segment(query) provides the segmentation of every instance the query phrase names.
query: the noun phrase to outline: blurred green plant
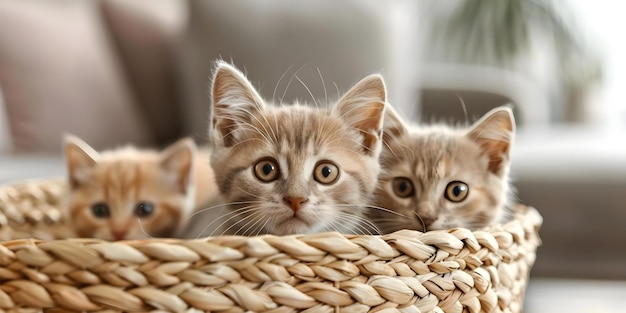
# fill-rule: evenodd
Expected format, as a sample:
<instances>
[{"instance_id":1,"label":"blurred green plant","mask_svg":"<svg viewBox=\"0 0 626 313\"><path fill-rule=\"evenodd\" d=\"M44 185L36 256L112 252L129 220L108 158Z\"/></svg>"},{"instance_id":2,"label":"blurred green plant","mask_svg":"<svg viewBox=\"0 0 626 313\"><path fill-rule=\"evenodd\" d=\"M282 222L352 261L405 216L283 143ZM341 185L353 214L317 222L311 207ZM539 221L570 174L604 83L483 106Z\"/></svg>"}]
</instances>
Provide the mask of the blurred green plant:
<instances>
[{"instance_id":1,"label":"blurred green plant","mask_svg":"<svg viewBox=\"0 0 626 313\"><path fill-rule=\"evenodd\" d=\"M459 62L485 64L504 67L513 67L520 56L530 53L533 38L539 33L549 39L555 50L564 88L578 88L600 80L602 76L602 64L596 50L592 49L581 33L575 21L575 17L564 0L461 0L459 5L448 18L439 20L435 29L445 42L447 57Z\"/></svg>"}]
</instances>

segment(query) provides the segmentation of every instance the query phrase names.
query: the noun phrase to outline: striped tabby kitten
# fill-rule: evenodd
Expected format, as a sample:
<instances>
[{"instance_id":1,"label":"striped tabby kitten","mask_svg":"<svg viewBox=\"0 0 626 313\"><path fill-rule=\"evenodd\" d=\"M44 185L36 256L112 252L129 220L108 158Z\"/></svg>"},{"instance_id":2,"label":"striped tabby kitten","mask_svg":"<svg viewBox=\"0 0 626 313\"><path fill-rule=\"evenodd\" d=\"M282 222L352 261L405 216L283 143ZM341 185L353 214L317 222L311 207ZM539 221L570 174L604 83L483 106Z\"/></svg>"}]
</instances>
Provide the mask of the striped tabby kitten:
<instances>
[{"instance_id":1,"label":"striped tabby kitten","mask_svg":"<svg viewBox=\"0 0 626 313\"><path fill-rule=\"evenodd\" d=\"M98 238L108 240L137 239L153 237L170 237L186 222L195 205L203 207L207 201L218 193L209 163L208 151L199 152L191 139L182 139L161 152L126 147L99 153L77 137L67 136L65 142L65 155L68 172L69 187L66 219L78 236ZM196 187L201 191L196 194Z\"/></svg>"},{"instance_id":2,"label":"striped tabby kitten","mask_svg":"<svg viewBox=\"0 0 626 313\"><path fill-rule=\"evenodd\" d=\"M221 194L227 205L227 213L219 218L219 233L245 235L273 234L280 235L334 231L345 233L365 232L369 222L364 218L365 208L374 190L379 169L378 159L381 148L381 138L386 96L384 83L381 75L370 75L355 85L330 109L316 108L298 104L288 105L270 105L265 102L242 73L227 63L218 62L212 85L212 124L211 135L214 151L211 162ZM199 235L207 235L212 221L205 220L204 228Z\"/></svg>"},{"instance_id":3,"label":"striped tabby kitten","mask_svg":"<svg viewBox=\"0 0 626 313\"><path fill-rule=\"evenodd\" d=\"M381 172L375 198L375 205L396 211L397 215L376 211L373 218L383 232L387 233L406 228L420 230L445 229L459 227L474 229L508 219L509 191L508 175L510 162L510 152L515 130L515 125L512 111L506 107L499 107L490 111L472 126L464 130L442 125L436 126L410 127L390 108L386 111L384 134L385 146L381 155Z\"/></svg>"}]
</instances>

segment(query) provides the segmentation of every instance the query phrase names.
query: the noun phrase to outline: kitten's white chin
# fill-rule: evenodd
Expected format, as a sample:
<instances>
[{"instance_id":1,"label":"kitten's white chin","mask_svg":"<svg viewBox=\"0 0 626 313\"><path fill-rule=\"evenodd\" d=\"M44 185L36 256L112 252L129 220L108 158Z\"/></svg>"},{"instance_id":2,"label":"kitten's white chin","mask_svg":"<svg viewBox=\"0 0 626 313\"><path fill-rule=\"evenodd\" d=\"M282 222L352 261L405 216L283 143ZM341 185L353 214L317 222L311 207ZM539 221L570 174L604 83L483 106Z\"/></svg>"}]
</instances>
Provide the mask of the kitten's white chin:
<instances>
[{"instance_id":1,"label":"kitten's white chin","mask_svg":"<svg viewBox=\"0 0 626 313\"><path fill-rule=\"evenodd\" d=\"M284 219L277 224L273 233L280 236L298 234L309 234L315 232L316 228L314 224L307 220L297 216L294 216Z\"/></svg>"}]
</instances>

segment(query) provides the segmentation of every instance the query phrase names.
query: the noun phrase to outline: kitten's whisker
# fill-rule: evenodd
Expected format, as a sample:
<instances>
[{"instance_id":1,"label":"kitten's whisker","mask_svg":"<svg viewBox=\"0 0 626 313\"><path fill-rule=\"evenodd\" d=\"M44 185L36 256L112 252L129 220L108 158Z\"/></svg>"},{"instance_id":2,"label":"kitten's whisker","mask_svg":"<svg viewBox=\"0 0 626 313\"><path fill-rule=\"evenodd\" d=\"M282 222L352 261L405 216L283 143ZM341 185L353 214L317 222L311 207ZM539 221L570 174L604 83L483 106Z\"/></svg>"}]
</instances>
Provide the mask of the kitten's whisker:
<instances>
[{"instance_id":1,"label":"kitten's whisker","mask_svg":"<svg viewBox=\"0 0 626 313\"><path fill-rule=\"evenodd\" d=\"M250 228L250 236L257 236L266 228L264 228L268 221L269 217L265 215L261 215L257 220ZM257 229L256 234L255 233L254 229Z\"/></svg>"},{"instance_id":2,"label":"kitten's whisker","mask_svg":"<svg viewBox=\"0 0 626 313\"><path fill-rule=\"evenodd\" d=\"M342 221L346 224L350 224L354 223L353 229L357 232L357 230L361 232L361 234L367 234L372 235L372 233L366 226L374 227L372 228L376 230L378 228L366 219L355 215L342 212L338 212L336 216L336 220ZM356 218L357 222L355 224L354 221Z\"/></svg>"},{"instance_id":3,"label":"kitten's whisker","mask_svg":"<svg viewBox=\"0 0 626 313\"><path fill-rule=\"evenodd\" d=\"M259 229L255 235L255 236L259 236L261 232L265 229L266 229L266 227L269 221L270 221L270 217L267 217L266 215L265 222Z\"/></svg>"},{"instance_id":4,"label":"kitten's whisker","mask_svg":"<svg viewBox=\"0 0 626 313\"><path fill-rule=\"evenodd\" d=\"M248 217L250 220L239 228L235 233L239 233L239 231L243 230L242 236L246 236L246 235L260 220L261 219L256 217L260 217L262 218L261 212L260 210L253 213ZM254 223L251 226L250 223Z\"/></svg>"},{"instance_id":5,"label":"kitten's whisker","mask_svg":"<svg viewBox=\"0 0 626 313\"><path fill-rule=\"evenodd\" d=\"M263 201L258 201L256 202L262 203L269 202L269 199L252 193L247 191L243 189L237 185L234 186L240 191L256 199L259 199Z\"/></svg>"},{"instance_id":6,"label":"kitten's whisker","mask_svg":"<svg viewBox=\"0 0 626 313\"><path fill-rule=\"evenodd\" d=\"M248 210L250 211L254 211L249 215L244 217L232 224L222 232L220 236L222 236L229 233L230 230L237 225L243 223L248 220L250 219L254 220L254 217L259 214L259 210L255 210ZM235 234L237 234L244 228L247 223L242 227L239 227L235 232ZM229 218L228 221L243 214L248 213L249 212L243 212L235 216Z\"/></svg>"},{"instance_id":7,"label":"kitten's whisker","mask_svg":"<svg viewBox=\"0 0 626 313\"><path fill-rule=\"evenodd\" d=\"M240 112L240 114L235 114L238 116L229 116L227 115L223 117L223 119L236 122L240 127L226 134L229 135L245 126L249 127L249 130L253 131L262 135L266 135L259 128L249 122L243 121L245 116L249 116L253 118L260 124L264 126L258 118L253 113L248 110L244 108L237 108L236 110ZM262 136L267 140L271 142L266 136Z\"/></svg>"},{"instance_id":8,"label":"kitten's whisker","mask_svg":"<svg viewBox=\"0 0 626 313\"><path fill-rule=\"evenodd\" d=\"M278 137L275 131L274 130L275 127L272 127L271 123L270 123L265 114L261 115L266 123L268 129L269 127L269 129L274 140L274 143L278 143L279 142ZM267 131L266 127L264 125L264 129ZM276 119L273 120L276 121Z\"/></svg>"},{"instance_id":9,"label":"kitten's whisker","mask_svg":"<svg viewBox=\"0 0 626 313\"><path fill-rule=\"evenodd\" d=\"M319 67L316 67L318 73L323 87L325 98L326 109L327 107L328 109L328 98L327 91L326 87L325 82L322 75L320 70Z\"/></svg>"},{"instance_id":10,"label":"kitten's whisker","mask_svg":"<svg viewBox=\"0 0 626 313\"><path fill-rule=\"evenodd\" d=\"M272 110L273 120L275 122L274 126L277 126L277 124L276 124L278 120L275 110ZM273 128L269 128L271 129L275 139L275 143L277 144L279 143L279 139L277 134L274 132Z\"/></svg>"},{"instance_id":11,"label":"kitten's whisker","mask_svg":"<svg viewBox=\"0 0 626 313\"><path fill-rule=\"evenodd\" d=\"M331 134L332 134L338 131L339 131L340 124L332 123L334 124L329 124L327 119L325 119L324 118L322 127L319 128L319 133L324 136L320 136L320 137L326 139L330 133ZM334 142L340 140L338 139L334 139L326 142L327 144L334 143Z\"/></svg>"},{"instance_id":12,"label":"kitten's whisker","mask_svg":"<svg viewBox=\"0 0 626 313\"><path fill-rule=\"evenodd\" d=\"M361 157L362 155L362 154L354 150L339 146L340 147L336 147L337 150L341 150L347 152L356 156ZM366 149L363 145L359 143L359 146L364 147L364 149Z\"/></svg>"},{"instance_id":13,"label":"kitten's whisker","mask_svg":"<svg viewBox=\"0 0 626 313\"><path fill-rule=\"evenodd\" d=\"M372 234L369 228L373 229L373 230L379 234L381 234L382 233L380 229L370 220L367 218L352 214L346 213L344 211L343 215L349 218L354 218L361 222L357 224L361 226L368 231L371 235Z\"/></svg>"},{"instance_id":14,"label":"kitten's whisker","mask_svg":"<svg viewBox=\"0 0 626 313\"><path fill-rule=\"evenodd\" d=\"M383 143L392 154L394 157L394 159L398 160L399 158L397 154L395 152L391 147L387 141L383 139L382 141Z\"/></svg>"},{"instance_id":15,"label":"kitten's whisker","mask_svg":"<svg viewBox=\"0 0 626 313\"><path fill-rule=\"evenodd\" d=\"M372 232L369 230L364 226L359 223L355 223L352 228L354 233L358 234L367 235L372 235ZM339 222L343 222L344 224L348 224L352 222L351 217L342 217L338 216L336 217Z\"/></svg>"},{"instance_id":16,"label":"kitten's whisker","mask_svg":"<svg viewBox=\"0 0 626 313\"><path fill-rule=\"evenodd\" d=\"M258 213L258 211L255 211L231 224L228 228L221 233L221 235L228 234L226 233L231 233L234 235L243 235L238 232L245 230L247 225L255 220L255 217ZM243 225L237 226L237 227L234 231L234 233L228 231L231 229L231 228L241 223L245 223Z\"/></svg>"},{"instance_id":17,"label":"kitten's whisker","mask_svg":"<svg viewBox=\"0 0 626 313\"><path fill-rule=\"evenodd\" d=\"M382 219L372 219L371 221L377 225L381 225L379 226L386 225L397 225L403 222L403 221L396 220Z\"/></svg>"},{"instance_id":18,"label":"kitten's whisker","mask_svg":"<svg viewBox=\"0 0 626 313\"><path fill-rule=\"evenodd\" d=\"M411 158L413 158L410 160L416 160L417 158L416 159L415 151L410 147L404 144L399 145L411 154Z\"/></svg>"},{"instance_id":19,"label":"kitten's whisker","mask_svg":"<svg viewBox=\"0 0 626 313\"><path fill-rule=\"evenodd\" d=\"M242 214L245 214L247 210L248 210L255 207L251 205L249 206L244 206L242 207L222 215L213 220L213 221L203 228L203 229L200 233L197 238L201 236L216 222L221 219L227 217L227 219L219 225L216 229L216 230L221 228L226 222L230 221L231 218L236 217ZM214 230L210 235L212 235L216 231Z\"/></svg>"},{"instance_id":20,"label":"kitten's whisker","mask_svg":"<svg viewBox=\"0 0 626 313\"><path fill-rule=\"evenodd\" d=\"M371 218L372 221L381 222L387 222L402 223L406 222L402 219L400 219L395 216L383 216L385 217L379 216L378 216Z\"/></svg>"},{"instance_id":21,"label":"kitten's whisker","mask_svg":"<svg viewBox=\"0 0 626 313\"><path fill-rule=\"evenodd\" d=\"M145 230L142 224L141 219L142 218L137 217L137 222L143 234L147 236L148 238L153 239L154 237Z\"/></svg>"},{"instance_id":22,"label":"kitten's whisker","mask_svg":"<svg viewBox=\"0 0 626 313\"><path fill-rule=\"evenodd\" d=\"M333 84L336 90L336 97L339 98L340 96L338 85L334 82L333 83Z\"/></svg>"},{"instance_id":23,"label":"kitten's whisker","mask_svg":"<svg viewBox=\"0 0 626 313\"><path fill-rule=\"evenodd\" d=\"M294 65L295 64L291 64L281 75L275 86L272 96L272 98L271 98L274 103L275 100L275 96L278 88L280 84L280 83L284 77Z\"/></svg>"},{"instance_id":24,"label":"kitten's whisker","mask_svg":"<svg viewBox=\"0 0 626 313\"><path fill-rule=\"evenodd\" d=\"M366 227L364 226L370 227L376 231L379 232L381 231L367 218L354 213L348 212L338 212L338 215L340 215L349 219L356 219L358 223L356 225L361 226ZM357 212L364 206L360 205L353 205L344 204L336 206L339 207L344 207L353 208L355 213L356 212Z\"/></svg>"},{"instance_id":25,"label":"kitten's whisker","mask_svg":"<svg viewBox=\"0 0 626 313\"><path fill-rule=\"evenodd\" d=\"M296 75L295 76L295 77L307 91L314 103L316 108L319 108L318 103L311 91L305 83Z\"/></svg>"},{"instance_id":26,"label":"kitten's whisker","mask_svg":"<svg viewBox=\"0 0 626 313\"><path fill-rule=\"evenodd\" d=\"M361 140L352 140L354 141L356 145L360 146L363 150L370 151L371 153L372 149L369 147L364 146ZM363 131L361 131L359 132L365 135L363 136L368 135L368 133ZM353 153L357 154L359 153L355 152ZM335 140L339 140L341 139L337 139Z\"/></svg>"},{"instance_id":27,"label":"kitten's whisker","mask_svg":"<svg viewBox=\"0 0 626 313\"><path fill-rule=\"evenodd\" d=\"M332 144L336 142L339 142L347 140L344 138L335 138L333 139L325 142L328 144ZM335 132L340 130L337 128L340 126L336 125L338 126L333 125L331 129L325 130L326 131L329 133Z\"/></svg>"},{"instance_id":28,"label":"kitten's whisker","mask_svg":"<svg viewBox=\"0 0 626 313\"><path fill-rule=\"evenodd\" d=\"M266 117L265 114L261 114L262 118L264 119L265 123L262 123L256 115L251 113L246 110L246 113L253 118L260 124L264 131L264 133L261 133L259 129L258 131L268 142L272 142L266 137L272 136L274 140L274 144L278 142L278 140L277 136ZM249 123L244 123L249 125L252 127L256 128L255 126Z\"/></svg>"},{"instance_id":29,"label":"kitten's whisker","mask_svg":"<svg viewBox=\"0 0 626 313\"><path fill-rule=\"evenodd\" d=\"M232 147L235 147L241 144L243 144L247 142L256 141L258 141L264 144L267 148L272 149L273 147L266 141L262 140L258 138L251 138L249 139L245 139L247 140L240 141L233 145Z\"/></svg>"},{"instance_id":30,"label":"kitten's whisker","mask_svg":"<svg viewBox=\"0 0 626 313\"><path fill-rule=\"evenodd\" d=\"M464 113L465 121L466 124L469 125L469 121L468 117L467 108L465 103L462 97L457 93L456 95L460 102Z\"/></svg>"},{"instance_id":31,"label":"kitten's whisker","mask_svg":"<svg viewBox=\"0 0 626 313\"><path fill-rule=\"evenodd\" d=\"M336 212L334 217L343 221L348 221L349 223L347 224L351 224L355 221L352 219L356 217L351 214L342 212ZM359 224L357 223L355 223L355 226ZM350 218L345 218L348 217ZM342 223L341 225L343 225Z\"/></svg>"},{"instance_id":32,"label":"kitten's whisker","mask_svg":"<svg viewBox=\"0 0 626 313\"><path fill-rule=\"evenodd\" d=\"M267 131L267 130L263 124L259 122L263 127L263 131L257 127L247 122L239 124L240 126L239 130L247 129L249 131L259 134L267 142L266 144L269 148L273 147L268 143L270 143L274 142L269 138L270 134ZM231 133L238 130L234 129Z\"/></svg>"},{"instance_id":33,"label":"kitten's whisker","mask_svg":"<svg viewBox=\"0 0 626 313\"><path fill-rule=\"evenodd\" d=\"M352 106L350 109L344 112L340 115L341 118L345 118L346 116L350 115L354 118L354 114L351 114L355 111L360 111L361 109L360 107L356 106ZM364 120L371 118L368 116L362 116L362 120L360 121L366 121ZM379 102L382 103L384 106L384 102ZM369 100L371 99L369 98L365 98ZM374 100L376 99L372 99L370 100Z\"/></svg>"},{"instance_id":34,"label":"kitten's whisker","mask_svg":"<svg viewBox=\"0 0 626 313\"><path fill-rule=\"evenodd\" d=\"M406 220L396 219L376 219L372 219L372 222L386 230L380 234L386 234L394 232L403 229L415 230L425 232L424 230L420 230L418 225L411 226L407 224Z\"/></svg>"},{"instance_id":35,"label":"kitten's whisker","mask_svg":"<svg viewBox=\"0 0 626 313\"><path fill-rule=\"evenodd\" d=\"M306 64L307 63L304 63L294 72L289 80L287 85L279 101L280 102L282 103L285 96L294 78L297 74Z\"/></svg>"},{"instance_id":36,"label":"kitten's whisker","mask_svg":"<svg viewBox=\"0 0 626 313\"><path fill-rule=\"evenodd\" d=\"M242 215L249 213L248 210L252 211L256 210L252 207L247 207L246 211L240 212L237 214L233 215L229 217L225 220L212 231L209 236L213 236L216 232L229 223L233 220L237 219ZM245 220L250 217L248 216L238 220L232 224L226 229L221 232L219 236L221 236L227 234L229 230L237 224ZM221 217L225 217L227 215L225 215Z\"/></svg>"},{"instance_id":37,"label":"kitten's whisker","mask_svg":"<svg viewBox=\"0 0 626 313\"><path fill-rule=\"evenodd\" d=\"M242 226L237 230L236 234L239 234L240 231L244 231L240 234L243 236L249 236L248 232L249 233L252 234L258 223L262 220L262 216L258 216L256 213L253 218L250 219L247 223Z\"/></svg>"},{"instance_id":38,"label":"kitten's whisker","mask_svg":"<svg viewBox=\"0 0 626 313\"><path fill-rule=\"evenodd\" d=\"M257 133L262 136L265 140L265 141L258 138L251 138L237 143L233 146L236 146L245 142L257 140L263 143L269 148L271 149L273 147L268 143L272 143L271 142L267 136L261 132L260 131L259 129L248 123L243 123L245 124L239 124L240 127L237 128L232 130L228 133L223 136L226 137L233 134L238 131L245 130L251 131L252 132ZM230 119L233 120L235 119Z\"/></svg>"},{"instance_id":39,"label":"kitten's whisker","mask_svg":"<svg viewBox=\"0 0 626 313\"><path fill-rule=\"evenodd\" d=\"M427 228L425 223L419 214L416 213L418 212L413 212L415 216L419 219L422 224L423 229L422 230L423 232L427 232Z\"/></svg>"},{"instance_id":40,"label":"kitten's whisker","mask_svg":"<svg viewBox=\"0 0 626 313\"><path fill-rule=\"evenodd\" d=\"M340 233L342 232L335 226L336 222L337 221L330 221L330 222L327 227L328 230L330 231L334 231Z\"/></svg>"},{"instance_id":41,"label":"kitten's whisker","mask_svg":"<svg viewBox=\"0 0 626 313\"><path fill-rule=\"evenodd\" d=\"M241 119L231 118L226 116L225 119L229 119L236 122L241 126L247 126L263 137L263 138L269 142L273 142L269 139L270 134L266 128L270 126L268 121L266 119L267 126L259 120L257 116L248 110L243 108L239 108L236 110L242 111L246 115L251 117L259 123L263 129L263 131L256 126L248 122L241 123ZM238 129L234 129L230 134ZM275 134L273 134L275 139Z\"/></svg>"},{"instance_id":42,"label":"kitten's whisker","mask_svg":"<svg viewBox=\"0 0 626 313\"><path fill-rule=\"evenodd\" d=\"M239 201L241 202L236 202L222 203L206 208L198 210L185 219L188 220L198 214L203 213L207 211L226 206L248 204L259 204L264 202L258 201Z\"/></svg>"},{"instance_id":43,"label":"kitten's whisker","mask_svg":"<svg viewBox=\"0 0 626 313\"><path fill-rule=\"evenodd\" d=\"M231 215L247 210L251 208L258 208L253 205L247 205L249 206L244 206L231 211L220 216L220 218L223 217L230 215ZM259 203L251 203L254 204L261 204Z\"/></svg>"},{"instance_id":44,"label":"kitten's whisker","mask_svg":"<svg viewBox=\"0 0 626 313\"><path fill-rule=\"evenodd\" d=\"M374 209L381 211L399 216L404 218L408 218L409 217L398 212L385 208L377 206L364 204L355 205L345 204L338 204L334 206L341 207L360 207Z\"/></svg>"}]
</instances>

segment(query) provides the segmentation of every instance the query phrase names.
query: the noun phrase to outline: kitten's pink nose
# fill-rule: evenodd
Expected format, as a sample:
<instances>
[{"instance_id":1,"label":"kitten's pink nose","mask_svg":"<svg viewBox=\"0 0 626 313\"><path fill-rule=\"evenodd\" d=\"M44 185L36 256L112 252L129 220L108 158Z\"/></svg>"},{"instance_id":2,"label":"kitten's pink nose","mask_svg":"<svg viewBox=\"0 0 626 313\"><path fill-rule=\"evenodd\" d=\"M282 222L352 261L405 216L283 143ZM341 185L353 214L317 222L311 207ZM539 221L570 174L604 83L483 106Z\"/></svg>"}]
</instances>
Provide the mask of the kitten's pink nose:
<instances>
[{"instance_id":1,"label":"kitten's pink nose","mask_svg":"<svg viewBox=\"0 0 626 313\"><path fill-rule=\"evenodd\" d=\"M113 232L112 233L113 237L117 242L117 240L121 240L125 239L126 235L127 235L128 231L127 229L119 230L120 229L115 229L111 231Z\"/></svg>"},{"instance_id":2,"label":"kitten's pink nose","mask_svg":"<svg viewBox=\"0 0 626 313\"><path fill-rule=\"evenodd\" d=\"M300 208L301 204L302 204L308 201L308 198L300 197L284 197L283 200L290 205L290 208L295 212L297 212Z\"/></svg>"}]
</instances>

